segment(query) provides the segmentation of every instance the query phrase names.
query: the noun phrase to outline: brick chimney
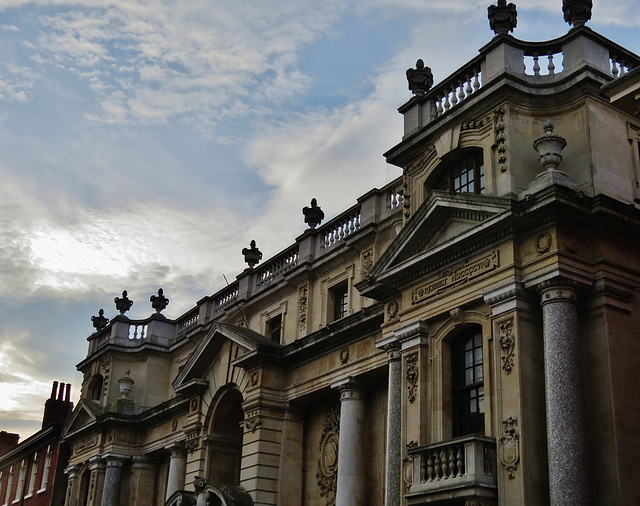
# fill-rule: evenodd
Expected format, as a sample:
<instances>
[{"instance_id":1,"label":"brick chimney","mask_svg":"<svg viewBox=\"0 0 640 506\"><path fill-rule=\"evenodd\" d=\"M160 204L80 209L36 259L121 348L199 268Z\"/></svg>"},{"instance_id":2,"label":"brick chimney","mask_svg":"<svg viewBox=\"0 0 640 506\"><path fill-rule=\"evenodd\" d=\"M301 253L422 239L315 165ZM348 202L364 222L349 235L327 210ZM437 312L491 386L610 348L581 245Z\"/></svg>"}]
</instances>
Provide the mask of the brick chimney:
<instances>
[{"instance_id":1,"label":"brick chimney","mask_svg":"<svg viewBox=\"0 0 640 506\"><path fill-rule=\"evenodd\" d=\"M71 390L71 384L59 383L54 380L52 387L51 396L45 403L44 415L42 425L43 429L48 426L53 424L62 425L66 422L73 409L73 404L70 400Z\"/></svg>"},{"instance_id":2,"label":"brick chimney","mask_svg":"<svg viewBox=\"0 0 640 506\"><path fill-rule=\"evenodd\" d=\"M5 431L0 431L0 455L1 455L12 449L18 445L19 434L13 433L9 433Z\"/></svg>"}]
</instances>

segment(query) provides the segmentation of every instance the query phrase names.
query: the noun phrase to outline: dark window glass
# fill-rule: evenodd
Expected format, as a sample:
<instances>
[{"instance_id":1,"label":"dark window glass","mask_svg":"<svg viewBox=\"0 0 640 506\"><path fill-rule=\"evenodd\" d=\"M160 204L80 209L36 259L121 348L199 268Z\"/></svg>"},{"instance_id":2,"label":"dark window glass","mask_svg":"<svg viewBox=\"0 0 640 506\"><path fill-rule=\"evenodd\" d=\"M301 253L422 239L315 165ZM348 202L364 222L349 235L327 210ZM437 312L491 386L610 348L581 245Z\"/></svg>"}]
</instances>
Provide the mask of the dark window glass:
<instances>
[{"instance_id":1,"label":"dark window glass","mask_svg":"<svg viewBox=\"0 0 640 506\"><path fill-rule=\"evenodd\" d=\"M333 321L337 320L346 316L348 312L348 287L346 281L332 288L331 291L333 303Z\"/></svg>"},{"instance_id":2,"label":"dark window glass","mask_svg":"<svg viewBox=\"0 0 640 506\"><path fill-rule=\"evenodd\" d=\"M282 314L279 314L266 321L265 336L271 339L276 342L280 343L281 339L282 323Z\"/></svg>"},{"instance_id":3,"label":"dark window glass","mask_svg":"<svg viewBox=\"0 0 640 506\"><path fill-rule=\"evenodd\" d=\"M484 433L484 383L482 331L476 328L464 333L456 339L452 345L453 427L453 438L469 434Z\"/></svg>"},{"instance_id":4,"label":"dark window glass","mask_svg":"<svg viewBox=\"0 0 640 506\"><path fill-rule=\"evenodd\" d=\"M485 193L485 178L482 151L478 150L447 167L446 172L434 187L436 189L456 192L461 193Z\"/></svg>"}]
</instances>

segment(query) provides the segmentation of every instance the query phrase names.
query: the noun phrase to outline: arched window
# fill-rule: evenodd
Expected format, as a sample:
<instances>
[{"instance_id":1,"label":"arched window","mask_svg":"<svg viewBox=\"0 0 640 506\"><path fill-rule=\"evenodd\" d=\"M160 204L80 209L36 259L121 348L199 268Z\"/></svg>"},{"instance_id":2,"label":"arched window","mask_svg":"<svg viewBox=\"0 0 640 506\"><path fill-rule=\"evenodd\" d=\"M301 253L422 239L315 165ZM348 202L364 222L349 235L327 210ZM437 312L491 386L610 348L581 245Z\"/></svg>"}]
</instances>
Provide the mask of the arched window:
<instances>
[{"instance_id":1,"label":"arched window","mask_svg":"<svg viewBox=\"0 0 640 506\"><path fill-rule=\"evenodd\" d=\"M103 389L103 377L99 374L94 376L91 380L88 391L89 397L91 400L100 401L102 397Z\"/></svg>"},{"instance_id":2,"label":"arched window","mask_svg":"<svg viewBox=\"0 0 640 506\"><path fill-rule=\"evenodd\" d=\"M484 434L484 379L483 356L483 342L481 328L475 326L457 337L451 346L452 378L453 438L469 434Z\"/></svg>"},{"instance_id":3,"label":"arched window","mask_svg":"<svg viewBox=\"0 0 640 506\"><path fill-rule=\"evenodd\" d=\"M432 186L435 189L460 193L468 193L485 194L485 178L483 156L481 148L462 151L463 156L454 158L449 162L444 161L445 167L438 177L436 184Z\"/></svg>"}]
</instances>

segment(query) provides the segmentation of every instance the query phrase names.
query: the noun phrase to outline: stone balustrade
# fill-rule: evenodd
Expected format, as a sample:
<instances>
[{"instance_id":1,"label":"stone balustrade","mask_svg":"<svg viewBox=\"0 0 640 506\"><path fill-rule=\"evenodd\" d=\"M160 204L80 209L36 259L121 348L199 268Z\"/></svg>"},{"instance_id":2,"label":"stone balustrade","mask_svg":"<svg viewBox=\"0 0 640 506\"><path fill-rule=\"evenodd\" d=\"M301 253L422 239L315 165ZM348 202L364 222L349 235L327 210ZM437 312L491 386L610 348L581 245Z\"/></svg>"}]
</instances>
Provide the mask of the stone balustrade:
<instances>
[{"instance_id":1,"label":"stone balustrade","mask_svg":"<svg viewBox=\"0 0 640 506\"><path fill-rule=\"evenodd\" d=\"M480 50L480 54L422 95L415 96L398 109L405 116L405 136L415 133L418 129L431 123L451 111L456 110L500 78L516 78L519 82L534 85L536 93L542 93L540 86L553 86L568 75L588 69L602 75L602 84L622 76L640 64L638 56L586 27L581 27L572 30L565 35L551 41L535 42L521 41L510 35L499 35Z\"/></svg>"},{"instance_id":2,"label":"stone balustrade","mask_svg":"<svg viewBox=\"0 0 640 506\"><path fill-rule=\"evenodd\" d=\"M238 281L232 283L214 295L214 311L218 312L224 309L236 300L239 292L238 285Z\"/></svg>"},{"instance_id":3,"label":"stone balustrade","mask_svg":"<svg viewBox=\"0 0 640 506\"><path fill-rule=\"evenodd\" d=\"M153 316L143 320L131 320L125 317L118 316L114 318L106 328L99 332L95 333L88 338L89 344L89 354L92 354L108 344L129 348L135 348L147 343L157 345L168 346L174 342L176 337L176 326L174 322L170 320Z\"/></svg>"},{"instance_id":4,"label":"stone balustrade","mask_svg":"<svg viewBox=\"0 0 640 506\"><path fill-rule=\"evenodd\" d=\"M256 270L256 287L260 288L268 286L272 284L279 279L282 275L290 270L297 265L299 256L299 245L295 244L266 262Z\"/></svg>"},{"instance_id":5,"label":"stone balustrade","mask_svg":"<svg viewBox=\"0 0 640 506\"><path fill-rule=\"evenodd\" d=\"M199 318L200 312L199 306L197 306L176 320L177 333L177 337L180 338L186 335L193 329L197 326Z\"/></svg>"},{"instance_id":6,"label":"stone balustrade","mask_svg":"<svg viewBox=\"0 0 640 506\"><path fill-rule=\"evenodd\" d=\"M497 491L496 449L495 439L483 436L466 436L449 441L420 447L409 450L409 454L413 461L413 473L409 496L415 500L426 495L440 493L447 490L457 490L464 495L464 489L471 490L478 487ZM414 503L410 499L409 504Z\"/></svg>"},{"instance_id":7,"label":"stone balustrade","mask_svg":"<svg viewBox=\"0 0 640 506\"><path fill-rule=\"evenodd\" d=\"M361 219L361 215L359 207L354 210L350 210L331 221L321 228L322 238L321 248L325 249L335 245L343 241L344 239L360 229Z\"/></svg>"}]
</instances>

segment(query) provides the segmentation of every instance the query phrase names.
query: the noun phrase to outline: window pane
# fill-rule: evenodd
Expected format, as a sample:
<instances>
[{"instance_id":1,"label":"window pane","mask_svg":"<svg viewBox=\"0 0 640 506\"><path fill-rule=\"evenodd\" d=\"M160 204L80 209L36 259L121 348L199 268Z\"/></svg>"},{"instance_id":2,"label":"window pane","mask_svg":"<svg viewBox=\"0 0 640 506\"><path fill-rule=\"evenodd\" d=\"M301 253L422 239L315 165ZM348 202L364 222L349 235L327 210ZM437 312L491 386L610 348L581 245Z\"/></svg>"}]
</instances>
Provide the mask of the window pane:
<instances>
[{"instance_id":1,"label":"window pane","mask_svg":"<svg viewBox=\"0 0 640 506\"><path fill-rule=\"evenodd\" d=\"M473 369L466 369L465 374L465 385L470 385L474 383L475 383L473 375Z\"/></svg>"},{"instance_id":2,"label":"window pane","mask_svg":"<svg viewBox=\"0 0 640 506\"><path fill-rule=\"evenodd\" d=\"M475 363L482 363L483 355L483 351L481 347L479 348L477 348L474 350L475 354Z\"/></svg>"},{"instance_id":3,"label":"window pane","mask_svg":"<svg viewBox=\"0 0 640 506\"><path fill-rule=\"evenodd\" d=\"M475 382L482 382L483 380L483 366L481 365L475 367Z\"/></svg>"}]
</instances>

